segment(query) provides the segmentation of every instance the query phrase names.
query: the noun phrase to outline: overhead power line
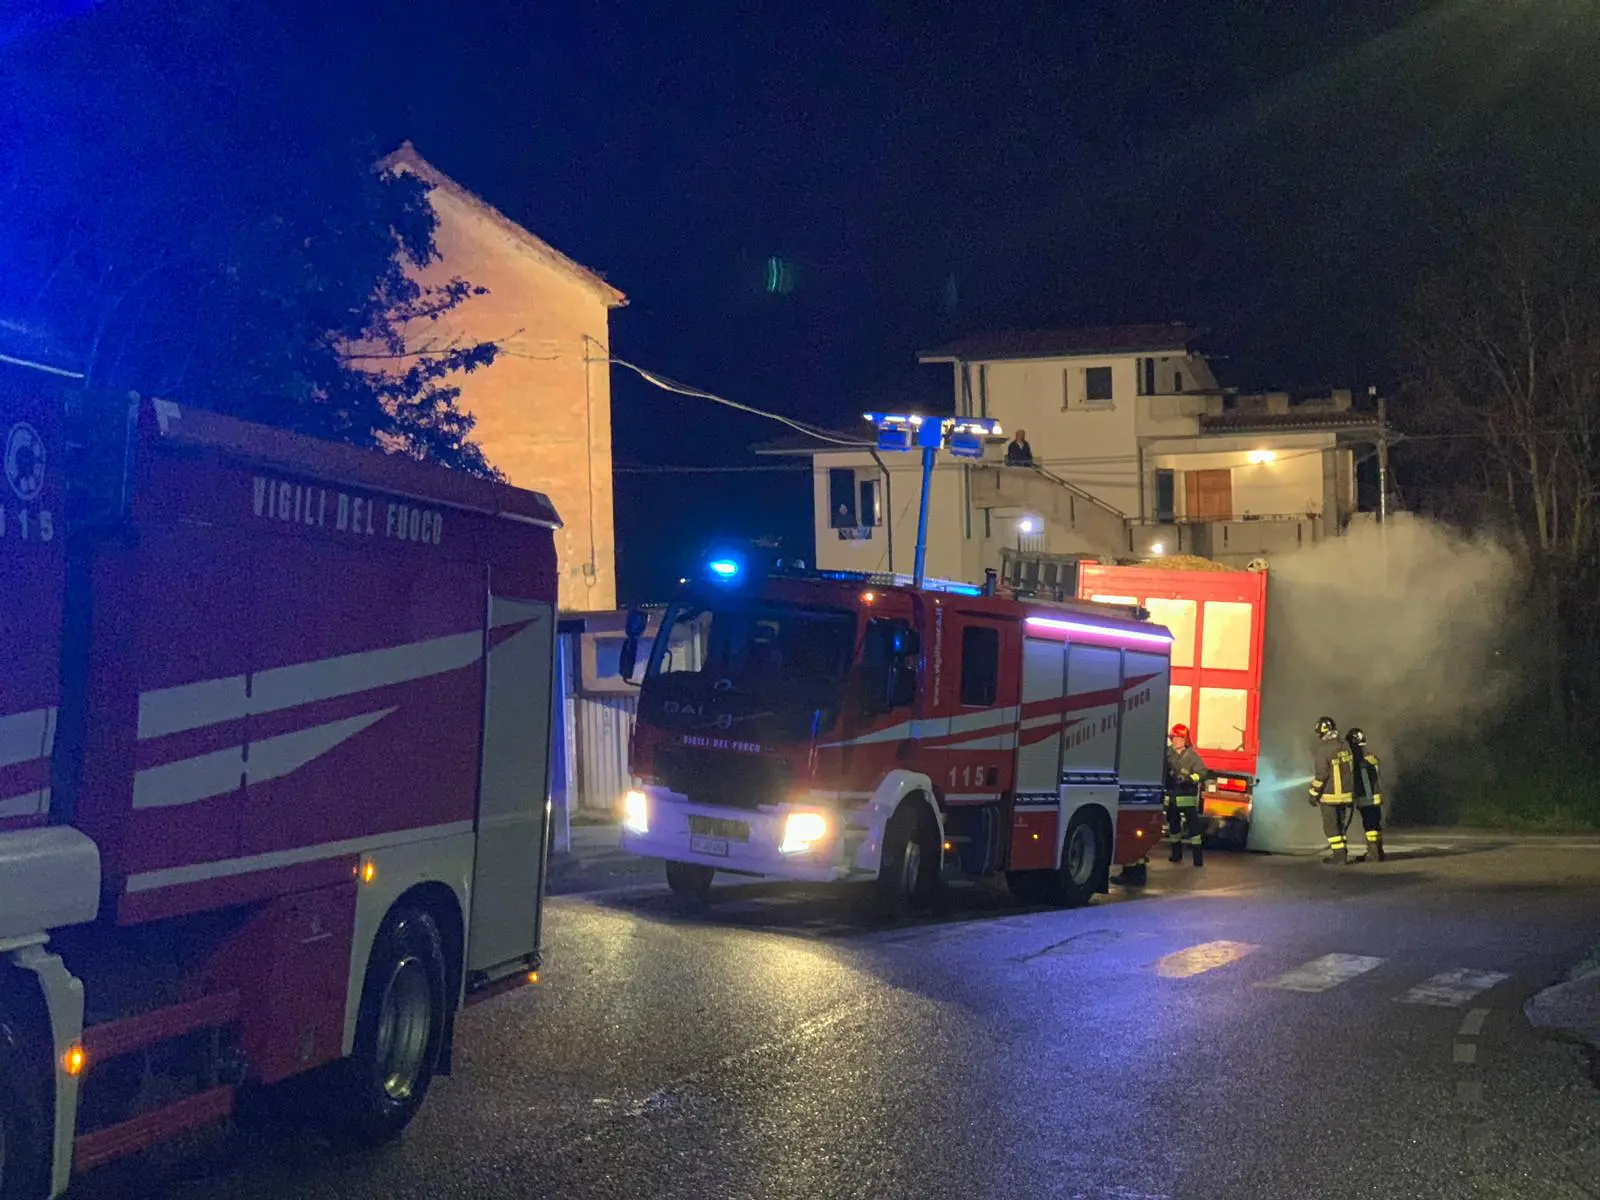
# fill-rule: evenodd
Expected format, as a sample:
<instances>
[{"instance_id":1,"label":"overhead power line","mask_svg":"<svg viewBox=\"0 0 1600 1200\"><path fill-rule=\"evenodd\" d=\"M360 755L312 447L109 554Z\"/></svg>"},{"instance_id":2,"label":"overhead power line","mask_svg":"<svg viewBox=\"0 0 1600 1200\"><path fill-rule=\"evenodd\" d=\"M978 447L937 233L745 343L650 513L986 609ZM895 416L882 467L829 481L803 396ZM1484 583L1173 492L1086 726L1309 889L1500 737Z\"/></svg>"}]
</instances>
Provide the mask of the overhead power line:
<instances>
[{"instance_id":1,"label":"overhead power line","mask_svg":"<svg viewBox=\"0 0 1600 1200\"><path fill-rule=\"evenodd\" d=\"M586 359L590 362L605 362L629 369L654 386L666 391L694 398L703 399L742 412L776 422L822 442L854 448L869 449L876 444L870 441L841 439L836 435L790 417L729 399L673 380L625 360L612 356Z\"/></svg>"}]
</instances>

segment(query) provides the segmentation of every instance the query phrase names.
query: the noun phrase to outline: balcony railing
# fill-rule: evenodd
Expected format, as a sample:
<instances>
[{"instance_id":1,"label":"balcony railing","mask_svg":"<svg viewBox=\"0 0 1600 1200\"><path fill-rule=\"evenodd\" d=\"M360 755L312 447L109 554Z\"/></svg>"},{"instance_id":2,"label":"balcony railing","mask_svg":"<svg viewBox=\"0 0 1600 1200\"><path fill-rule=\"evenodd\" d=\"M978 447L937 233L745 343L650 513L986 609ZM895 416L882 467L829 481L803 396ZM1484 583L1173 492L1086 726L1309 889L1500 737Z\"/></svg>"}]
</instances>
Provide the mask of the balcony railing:
<instances>
[{"instance_id":1,"label":"balcony railing","mask_svg":"<svg viewBox=\"0 0 1600 1200\"><path fill-rule=\"evenodd\" d=\"M1300 513L1296 514L1263 514L1223 518L1205 517L1174 517L1168 520L1133 520L1135 546L1146 552L1153 553L1158 544L1163 554L1190 554L1221 561L1240 560L1296 550L1319 543L1332 533L1321 514Z\"/></svg>"}]
</instances>

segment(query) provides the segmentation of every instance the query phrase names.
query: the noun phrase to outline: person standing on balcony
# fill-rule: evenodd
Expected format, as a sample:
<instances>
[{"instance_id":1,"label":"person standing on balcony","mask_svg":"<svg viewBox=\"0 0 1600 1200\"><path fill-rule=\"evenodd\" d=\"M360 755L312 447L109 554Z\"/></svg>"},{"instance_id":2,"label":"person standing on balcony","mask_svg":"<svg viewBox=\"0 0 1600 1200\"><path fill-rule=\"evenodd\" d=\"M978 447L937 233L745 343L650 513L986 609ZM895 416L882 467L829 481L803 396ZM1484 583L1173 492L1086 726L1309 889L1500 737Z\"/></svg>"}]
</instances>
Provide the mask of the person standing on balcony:
<instances>
[{"instance_id":1,"label":"person standing on balcony","mask_svg":"<svg viewBox=\"0 0 1600 1200\"><path fill-rule=\"evenodd\" d=\"M1031 446L1027 441L1025 430L1017 429L1012 440L1008 445L1006 453L1006 465L1029 467L1035 466Z\"/></svg>"}]
</instances>

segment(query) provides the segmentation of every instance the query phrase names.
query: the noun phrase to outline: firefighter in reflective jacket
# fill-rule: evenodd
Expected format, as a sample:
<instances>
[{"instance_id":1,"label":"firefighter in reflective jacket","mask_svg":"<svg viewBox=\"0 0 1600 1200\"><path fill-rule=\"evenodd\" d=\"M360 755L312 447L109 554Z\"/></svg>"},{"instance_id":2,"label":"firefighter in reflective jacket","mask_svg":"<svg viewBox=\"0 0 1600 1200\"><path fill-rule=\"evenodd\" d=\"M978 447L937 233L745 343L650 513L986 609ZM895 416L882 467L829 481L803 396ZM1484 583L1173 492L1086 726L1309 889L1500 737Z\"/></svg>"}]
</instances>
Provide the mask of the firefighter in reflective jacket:
<instances>
[{"instance_id":1,"label":"firefighter in reflective jacket","mask_svg":"<svg viewBox=\"0 0 1600 1200\"><path fill-rule=\"evenodd\" d=\"M1367 846L1367 857L1379 862L1385 861L1382 833L1382 801L1378 759L1369 747L1363 730L1352 727L1345 736L1352 758L1353 799L1361 818Z\"/></svg>"},{"instance_id":2,"label":"firefighter in reflective jacket","mask_svg":"<svg viewBox=\"0 0 1600 1200\"><path fill-rule=\"evenodd\" d=\"M1184 844L1191 846L1193 865L1198 868L1203 866L1201 786L1207 771L1205 763L1193 746L1188 727L1179 723L1171 729L1166 757L1165 782L1167 816L1172 845L1169 861L1176 863L1182 862Z\"/></svg>"},{"instance_id":3,"label":"firefighter in reflective jacket","mask_svg":"<svg viewBox=\"0 0 1600 1200\"><path fill-rule=\"evenodd\" d=\"M1353 798L1352 787L1354 771L1351 751L1341 738L1335 722L1329 717L1322 717L1317 722L1316 731L1320 740L1315 751L1315 766L1309 792L1309 804L1321 809L1323 825L1329 848L1325 863L1340 865L1348 863L1346 833L1352 817Z\"/></svg>"}]
</instances>

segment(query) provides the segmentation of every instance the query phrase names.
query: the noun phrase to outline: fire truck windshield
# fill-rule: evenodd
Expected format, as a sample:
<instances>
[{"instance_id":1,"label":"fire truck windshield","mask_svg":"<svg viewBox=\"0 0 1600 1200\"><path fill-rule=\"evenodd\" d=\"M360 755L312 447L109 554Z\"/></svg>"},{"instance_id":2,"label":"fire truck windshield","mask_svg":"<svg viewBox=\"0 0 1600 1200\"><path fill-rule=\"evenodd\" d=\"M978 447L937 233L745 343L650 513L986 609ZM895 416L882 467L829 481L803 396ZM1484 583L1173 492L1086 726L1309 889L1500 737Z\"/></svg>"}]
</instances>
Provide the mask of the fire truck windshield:
<instances>
[{"instance_id":1,"label":"fire truck windshield","mask_svg":"<svg viewBox=\"0 0 1600 1200\"><path fill-rule=\"evenodd\" d=\"M836 685L847 673L853 652L855 615L841 611L762 605L719 609L688 601L674 606L663 623L651 657L648 676L678 683L697 681L719 689L772 698L785 693L809 705L818 685Z\"/></svg>"}]
</instances>

